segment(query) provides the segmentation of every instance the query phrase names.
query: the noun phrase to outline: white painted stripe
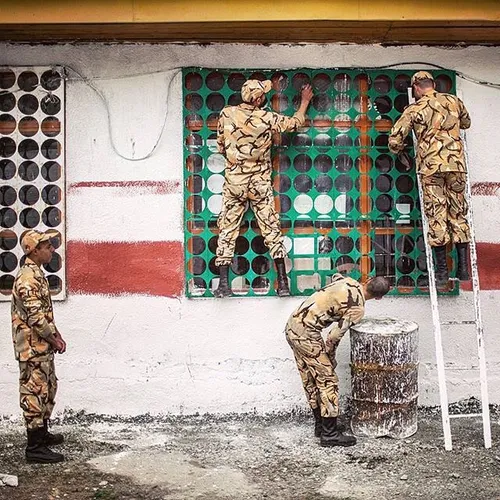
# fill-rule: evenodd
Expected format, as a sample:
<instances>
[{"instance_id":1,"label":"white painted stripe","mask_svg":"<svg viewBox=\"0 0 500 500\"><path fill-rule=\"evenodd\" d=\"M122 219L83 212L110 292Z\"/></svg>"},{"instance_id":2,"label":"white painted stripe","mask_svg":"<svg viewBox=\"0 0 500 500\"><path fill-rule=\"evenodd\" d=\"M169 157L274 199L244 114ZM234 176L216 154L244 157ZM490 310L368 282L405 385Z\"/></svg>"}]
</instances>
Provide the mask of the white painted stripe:
<instances>
[{"instance_id":1,"label":"white painted stripe","mask_svg":"<svg viewBox=\"0 0 500 500\"><path fill-rule=\"evenodd\" d=\"M473 196L472 198L474 218L474 223L477 242L492 243L500 243L500 220L498 216L500 212L500 196Z\"/></svg>"},{"instance_id":2,"label":"white painted stripe","mask_svg":"<svg viewBox=\"0 0 500 500\"><path fill-rule=\"evenodd\" d=\"M182 187L178 188L179 192L167 193L144 187L104 187L85 187L69 190L67 201L67 219L68 239L87 241L183 241L183 200ZM500 243L500 219L492 215L500 213L500 196L473 196L476 236L478 242L493 243Z\"/></svg>"},{"instance_id":3,"label":"white painted stripe","mask_svg":"<svg viewBox=\"0 0 500 500\"><path fill-rule=\"evenodd\" d=\"M182 220L183 196L181 192L177 193L167 193L155 192L150 189L118 187L88 187L79 189L70 189L67 198L67 240L132 242L145 241L183 241Z\"/></svg>"}]
</instances>

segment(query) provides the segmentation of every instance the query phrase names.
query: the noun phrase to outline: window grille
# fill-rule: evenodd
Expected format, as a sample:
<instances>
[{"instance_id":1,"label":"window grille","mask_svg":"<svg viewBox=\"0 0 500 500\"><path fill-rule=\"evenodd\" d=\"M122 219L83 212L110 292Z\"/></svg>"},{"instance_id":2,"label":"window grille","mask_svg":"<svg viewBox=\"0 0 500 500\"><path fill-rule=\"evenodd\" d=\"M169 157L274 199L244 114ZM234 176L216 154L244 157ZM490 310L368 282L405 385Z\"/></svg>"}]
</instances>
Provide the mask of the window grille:
<instances>
[{"instance_id":1,"label":"window grille","mask_svg":"<svg viewBox=\"0 0 500 500\"><path fill-rule=\"evenodd\" d=\"M65 138L65 85L62 68L38 67L2 67L0 71L0 273L0 300L9 300L14 279L20 265L24 262L20 243L23 233L30 229L49 231L54 235L53 242L56 249L50 263L44 266L53 298L64 299L65 295Z\"/></svg>"},{"instance_id":2,"label":"window grille","mask_svg":"<svg viewBox=\"0 0 500 500\"><path fill-rule=\"evenodd\" d=\"M224 70L201 68L186 68L183 72L185 224L185 250L186 294L191 297L210 297L218 282L215 254L218 231L216 223L221 206L224 169L224 157L217 152L216 135L218 116L223 106L241 103L240 88L247 78L273 80L273 90L268 95L269 109L291 116L300 103L300 90L303 84L311 83L314 90L306 125L296 133L276 134L273 139L272 158L275 199L289 256L287 264L293 295L306 295L327 284L333 272L341 272L356 279L377 275L389 276L394 286L390 293L396 295L419 295L428 293L426 265L411 135L406 141L412 162L409 168L388 151L388 132L408 103L407 89L414 70L369 71L349 69L320 70L300 69L290 71ZM245 215L237 242L232 268L232 294L246 296L275 295L275 270L250 209ZM438 91L455 93L455 73L446 71L433 71ZM454 284L447 294L458 294L458 287Z\"/></svg>"}]
</instances>

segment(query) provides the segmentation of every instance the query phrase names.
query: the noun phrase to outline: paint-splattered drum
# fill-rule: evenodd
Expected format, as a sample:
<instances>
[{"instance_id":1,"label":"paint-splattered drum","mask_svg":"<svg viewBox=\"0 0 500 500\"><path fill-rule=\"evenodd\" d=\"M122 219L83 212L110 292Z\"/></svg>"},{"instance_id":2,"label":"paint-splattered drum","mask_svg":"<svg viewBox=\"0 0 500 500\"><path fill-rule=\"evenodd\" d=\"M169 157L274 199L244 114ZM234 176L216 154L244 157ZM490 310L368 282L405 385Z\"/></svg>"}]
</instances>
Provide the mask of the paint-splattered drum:
<instances>
[{"instance_id":1,"label":"paint-splattered drum","mask_svg":"<svg viewBox=\"0 0 500 500\"><path fill-rule=\"evenodd\" d=\"M418 370L418 326L415 322L386 318L367 318L351 328L351 376L353 411L351 426L355 435L374 437L388 436L398 438L405 438L414 434L417 428Z\"/></svg>"}]
</instances>

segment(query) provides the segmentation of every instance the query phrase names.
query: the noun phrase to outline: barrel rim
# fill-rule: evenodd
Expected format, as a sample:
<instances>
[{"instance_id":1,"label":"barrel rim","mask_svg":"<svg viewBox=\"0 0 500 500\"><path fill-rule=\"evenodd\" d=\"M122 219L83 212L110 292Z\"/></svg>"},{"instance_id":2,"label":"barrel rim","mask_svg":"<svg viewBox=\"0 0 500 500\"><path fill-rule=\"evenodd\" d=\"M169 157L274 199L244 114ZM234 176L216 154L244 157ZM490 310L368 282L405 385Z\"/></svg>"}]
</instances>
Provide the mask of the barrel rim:
<instances>
[{"instance_id":1,"label":"barrel rim","mask_svg":"<svg viewBox=\"0 0 500 500\"><path fill-rule=\"evenodd\" d=\"M416 322L409 320L396 318L377 316L371 316L365 318L355 325L351 326L351 330L361 334L382 335L397 335L414 333L419 330L419 326ZM368 330L364 328L368 324L375 325L377 321L381 325L385 322L385 327L391 326L389 322L391 322L394 326L394 331L373 331L373 329Z\"/></svg>"}]
</instances>

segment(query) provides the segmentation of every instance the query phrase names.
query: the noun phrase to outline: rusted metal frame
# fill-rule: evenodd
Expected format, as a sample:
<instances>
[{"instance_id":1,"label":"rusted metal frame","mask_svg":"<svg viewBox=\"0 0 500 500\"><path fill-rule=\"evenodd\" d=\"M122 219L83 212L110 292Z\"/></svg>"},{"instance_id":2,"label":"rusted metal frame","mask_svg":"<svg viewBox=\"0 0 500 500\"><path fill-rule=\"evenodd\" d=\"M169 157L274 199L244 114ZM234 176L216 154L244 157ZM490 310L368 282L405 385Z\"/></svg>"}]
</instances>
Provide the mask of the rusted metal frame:
<instances>
[{"instance_id":1,"label":"rusted metal frame","mask_svg":"<svg viewBox=\"0 0 500 500\"><path fill-rule=\"evenodd\" d=\"M368 119L367 113L369 108L369 103L368 90L369 86L368 77L360 79L360 110L361 116L355 125L358 129L360 133L360 180L360 201L359 205L361 214L361 219L359 222L360 240L361 260L360 265L361 277L361 281L364 282L368 279L371 269L371 260L369 254L371 250L371 231L374 223L369 219L370 209L370 181L369 174L371 166L370 159L367 154L371 145L370 138L367 133L370 129L372 125L372 121Z\"/></svg>"},{"instance_id":2,"label":"rusted metal frame","mask_svg":"<svg viewBox=\"0 0 500 500\"><path fill-rule=\"evenodd\" d=\"M296 43L300 42L323 43L349 42L367 44L375 43L394 44L456 44L460 43L498 45L500 41L498 20L403 21L387 20L262 20L234 21L185 21L133 22L79 22L67 23L55 22L33 23L0 23L0 41L41 43L80 42L144 42L155 43L190 42L207 43L215 42L224 43ZM12 2L12 8L19 2Z\"/></svg>"}]
</instances>

